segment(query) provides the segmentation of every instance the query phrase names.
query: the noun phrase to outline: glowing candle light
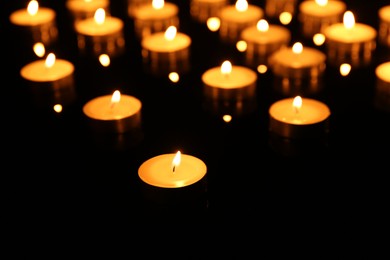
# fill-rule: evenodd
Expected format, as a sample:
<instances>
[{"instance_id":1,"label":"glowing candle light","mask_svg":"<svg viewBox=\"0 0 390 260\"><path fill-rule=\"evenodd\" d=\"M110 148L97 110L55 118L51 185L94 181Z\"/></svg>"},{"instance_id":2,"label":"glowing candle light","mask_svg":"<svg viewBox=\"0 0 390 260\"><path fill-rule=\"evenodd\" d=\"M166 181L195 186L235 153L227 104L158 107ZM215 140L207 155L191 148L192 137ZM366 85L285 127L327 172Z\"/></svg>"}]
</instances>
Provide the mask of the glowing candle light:
<instances>
[{"instance_id":1,"label":"glowing candle light","mask_svg":"<svg viewBox=\"0 0 390 260\"><path fill-rule=\"evenodd\" d=\"M155 75L167 75L171 72L184 73L188 72L190 64L190 48L192 41L190 37L184 33L178 32L176 26L169 26L164 32L160 32L144 37L141 42L143 62L146 70Z\"/></svg>"},{"instance_id":2,"label":"glowing candle light","mask_svg":"<svg viewBox=\"0 0 390 260\"><path fill-rule=\"evenodd\" d=\"M206 23L209 18L214 17L219 17L219 13L221 9L229 4L229 0L191 0L190 5L190 13L192 18L196 21L202 23Z\"/></svg>"},{"instance_id":3,"label":"glowing candle light","mask_svg":"<svg viewBox=\"0 0 390 260\"><path fill-rule=\"evenodd\" d=\"M83 113L88 119L90 126L93 131L104 133L123 133L139 129L141 126L141 110L142 104L140 100L135 97L129 95L121 94L119 90L117 90L111 95L106 95L94 98L86 103L83 107Z\"/></svg>"},{"instance_id":4,"label":"glowing candle light","mask_svg":"<svg viewBox=\"0 0 390 260\"><path fill-rule=\"evenodd\" d=\"M294 16L296 12L296 6L298 1L296 0L266 0L265 5L265 13L268 18L273 19L279 18L282 13L286 13L290 14L290 17Z\"/></svg>"},{"instance_id":5,"label":"glowing candle light","mask_svg":"<svg viewBox=\"0 0 390 260\"><path fill-rule=\"evenodd\" d=\"M93 17L84 19L75 24L75 29L77 33L78 46L80 51L84 54L98 57L101 54L107 54L112 57L121 55L124 51L125 46L124 31L123 33L124 23L120 18L110 16L106 16L106 12L104 8L98 8L95 12Z\"/></svg>"},{"instance_id":6,"label":"glowing candle light","mask_svg":"<svg viewBox=\"0 0 390 260\"><path fill-rule=\"evenodd\" d=\"M179 9L177 5L163 0L153 0L151 4L147 4L141 5L136 9L134 11L134 25L135 33L138 39L141 39L157 32L162 32L166 30L169 26L179 27L179 16L178 18Z\"/></svg>"},{"instance_id":7,"label":"glowing candle light","mask_svg":"<svg viewBox=\"0 0 390 260\"><path fill-rule=\"evenodd\" d=\"M327 56L330 63L338 66L343 63L347 63L357 67L367 65L371 62L372 54L376 47L376 41L377 33L375 29L368 25L360 23L355 23L355 19L353 13L350 11L345 11L343 17L343 23L337 23L327 26L323 32L326 38L325 42L327 50Z\"/></svg>"},{"instance_id":8,"label":"glowing candle light","mask_svg":"<svg viewBox=\"0 0 390 260\"><path fill-rule=\"evenodd\" d=\"M317 138L326 135L329 130L329 124L331 112L327 105L320 101L308 98L302 98L300 95L293 98L288 98L277 101L271 105L269 109L270 120L269 131L286 138L297 138L301 139L310 138Z\"/></svg>"},{"instance_id":9,"label":"glowing candle light","mask_svg":"<svg viewBox=\"0 0 390 260\"><path fill-rule=\"evenodd\" d=\"M379 21L378 41L381 45L385 46L390 47L390 5L389 5L381 7L378 11Z\"/></svg>"},{"instance_id":10,"label":"glowing candle light","mask_svg":"<svg viewBox=\"0 0 390 260\"><path fill-rule=\"evenodd\" d=\"M388 61L378 65L375 70L376 80L375 92L374 101L376 108L389 112L390 112L390 61Z\"/></svg>"},{"instance_id":11,"label":"glowing candle light","mask_svg":"<svg viewBox=\"0 0 390 260\"><path fill-rule=\"evenodd\" d=\"M237 40L239 40L242 30L247 27L252 25L256 25L257 21L262 18L264 14L263 10L259 7L254 5L249 5L246 0L237 0L234 5L228 5L222 8L220 12L220 18L221 22L219 32L221 38L224 42L229 43L236 44Z\"/></svg>"},{"instance_id":12,"label":"glowing candle light","mask_svg":"<svg viewBox=\"0 0 390 260\"><path fill-rule=\"evenodd\" d=\"M110 1L108 0L67 0L66 3L66 7L70 13L73 20L74 24L81 20L94 17L96 10L100 9L100 8L104 10L106 14L110 14Z\"/></svg>"},{"instance_id":13,"label":"glowing candle light","mask_svg":"<svg viewBox=\"0 0 390 260\"><path fill-rule=\"evenodd\" d=\"M271 25L264 19L260 19L257 24L248 27L243 30L241 34L241 39L247 43L247 47L245 51L245 61L248 66L253 68L257 68L260 64L264 65L268 65L268 59L271 54L277 50L288 45L291 39L291 34L289 30L283 26L271 24Z\"/></svg>"},{"instance_id":14,"label":"glowing candle light","mask_svg":"<svg viewBox=\"0 0 390 260\"><path fill-rule=\"evenodd\" d=\"M27 41L29 44L33 44L37 42L41 42L45 45L48 46L52 45L56 43L58 39L58 31L56 21L56 14L54 10L50 8L44 7L40 7L38 1L34 0L31 0L28 4L27 8L14 11L9 18L12 24L17 28L21 30L21 34L27 36Z\"/></svg>"}]
</instances>

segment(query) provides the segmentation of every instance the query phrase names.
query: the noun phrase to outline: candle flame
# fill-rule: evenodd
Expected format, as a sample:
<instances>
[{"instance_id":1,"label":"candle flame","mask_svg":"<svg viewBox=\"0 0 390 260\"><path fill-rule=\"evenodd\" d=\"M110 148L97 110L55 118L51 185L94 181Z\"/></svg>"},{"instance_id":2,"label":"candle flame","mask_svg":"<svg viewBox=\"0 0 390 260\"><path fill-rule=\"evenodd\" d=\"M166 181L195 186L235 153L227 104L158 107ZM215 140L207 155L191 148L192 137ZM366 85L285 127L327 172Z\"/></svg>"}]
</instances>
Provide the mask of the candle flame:
<instances>
[{"instance_id":1,"label":"candle flame","mask_svg":"<svg viewBox=\"0 0 390 260\"><path fill-rule=\"evenodd\" d=\"M100 25L104 23L106 15L104 8L99 8L95 11L94 18L95 22Z\"/></svg>"},{"instance_id":2,"label":"candle flame","mask_svg":"<svg viewBox=\"0 0 390 260\"><path fill-rule=\"evenodd\" d=\"M33 16L37 14L39 7L39 3L35 0L31 0L28 5L27 7L27 11L29 15Z\"/></svg>"},{"instance_id":3,"label":"candle flame","mask_svg":"<svg viewBox=\"0 0 390 260\"><path fill-rule=\"evenodd\" d=\"M166 40L171 41L175 38L177 32L177 28L174 26L169 26L166 30L164 36Z\"/></svg>"},{"instance_id":4,"label":"candle flame","mask_svg":"<svg viewBox=\"0 0 390 260\"><path fill-rule=\"evenodd\" d=\"M43 57L45 54L45 47L43 43L39 42L33 45L33 50L35 54L39 57Z\"/></svg>"},{"instance_id":5,"label":"candle flame","mask_svg":"<svg viewBox=\"0 0 390 260\"><path fill-rule=\"evenodd\" d=\"M207 26L209 30L213 32L217 31L220 27L220 19L217 17L211 17L207 19Z\"/></svg>"},{"instance_id":6,"label":"candle flame","mask_svg":"<svg viewBox=\"0 0 390 260\"><path fill-rule=\"evenodd\" d=\"M115 104L119 103L121 96L121 94L119 90L115 90L112 96L111 101L111 109Z\"/></svg>"},{"instance_id":7,"label":"candle flame","mask_svg":"<svg viewBox=\"0 0 390 260\"><path fill-rule=\"evenodd\" d=\"M175 172L176 168L180 165L181 159L181 153L182 152L178 151L173 159L172 164L172 171Z\"/></svg>"},{"instance_id":8,"label":"candle flame","mask_svg":"<svg viewBox=\"0 0 390 260\"><path fill-rule=\"evenodd\" d=\"M264 32L268 31L269 27L269 26L268 22L264 19L260 19L257 24L257 30L263 32Z\"/></svg>"},{"instance_id":9,"label":"candle flame","mask_svg":"<svg viewBox=\"0 0 390 260\"><path fill-rule=\"evenodd\" d=\"M240 12L245 12L248 8L248 2L245 0L237 0L235 6L236 10Z\"/></svg>"},{"instance_id":10,"label":"candle flame","mask_svg":"<svg viewBox=\"0 0 390 260\"><path fill-rule=\"evenodd\" d=\"M152 3L153 8L156 9L162 9L164 6L164 0L153 0Z\"/></svg>"},{"instance_id":11,"label":"candle flame","mask_svg":"<svg viewBox=\"0 0 390 260\"><path fill-rule=\"evenodd\" d=\"M230 61L224 61L221 66L221 72L222 74L227 76L228 75L231 73L232 69L232 65Z\"/></svg>"},{"instance_id":12,"label":"candle flame","mask_svg":"<svg viewBox=\"0 0 390 260\"><path fill-rule=\"evenodd\" d=\"M302 104L302 98L300 96L296 96L293 100L293 104L292 104L294 109L296 113L298 113L300 108L301 108Z\"/></svg>"},{"instance_id":13,"label":"candle flame","mask_svg":"<svg viewBox=\"0 0 390 260\"><path fill-rule=\"evenodd\" d=\"M287 25L291 22L293 17L292 13L285 11L283 12L279 15L279 19L280 21L283 25Z\"/></svg>"},{"instance_id":14,"label":"candle flame","mask_svg":"<svg viewBox=\"0 0 390 260\"><path fill-rule=\"evenodd\" d=\"M47 57L46 56L45 65L46 68L50 68L53 67L54 63L55 64L56 57L54 53L49 53Z\"/></svg>"},{"instance_id":15,"label":"candle flame","mask_svg":"<svg viewBox=\"0 0 390 260\"><path fill-rule=\"evenodd\" d=\"M342 76L346 76L350 73L351 69L351 65L347 63L342 63L344 64L341 64L339 69L340 73Z\"/></svg>"},{"instance_id":16,"label":"candle flame","mask_svg":"<svg viewBox=\"0 0 390 260\"><path fill-rule=\"evenodd\" d=\"M292 49L293 53L298 54L302 53L303 49L303 47L302 43L298 42L296 42L292 47Z\"/></svg>"},{"instance_id":17,"label":"candle flame","mask_svg":"<svg viewBox=\"0 0 390 260\"><path fill-rule=\"evenodd\" d=\"M324 44L326 39L325 35L321 33L315 33L317 34L313 35L313 41L316 46L320 46Z\"/></svg>"},{"instance_id":18,"label":"candle flame","mask_svg":"<svg viewBox=\"0 0 390 260\"><path fill-rule=\"evenodd\" d=\"M318 4L320 6L326 6L328 4L328 0L315 0L316 4Z\"/></svg>"},{"instance_id":19,"label":"candle flame","mask_svg":"<svg viewBox=\"0 0 390 260\"><path fill-rule=\"evenodd\" d=\"M110 59L109 55L105 54L101 54L100 56L99 54L99 62L100 62L102 66L107 67L110 65Z\"/></svg>"},{"instance_id":20,"label":"candle flame","mask_svg":"<svg viewBox=\"0 0 390 260\"><path fill-rule=\"evenodd\" d=\"M350 29L354 27L355 23L355 19L353 13L351 11L347 11L344 13L343 20L343 21L345 28Z\"/></svg>"}]
</instances>

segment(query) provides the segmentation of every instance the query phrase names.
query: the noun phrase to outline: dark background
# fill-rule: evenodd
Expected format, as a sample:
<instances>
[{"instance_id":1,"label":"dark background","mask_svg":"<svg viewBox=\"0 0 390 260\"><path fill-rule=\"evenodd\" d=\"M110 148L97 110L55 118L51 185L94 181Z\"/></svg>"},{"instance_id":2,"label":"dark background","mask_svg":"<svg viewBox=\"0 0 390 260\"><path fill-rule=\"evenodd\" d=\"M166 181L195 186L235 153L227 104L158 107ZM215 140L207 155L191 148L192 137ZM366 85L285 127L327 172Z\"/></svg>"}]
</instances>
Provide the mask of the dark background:
<instances>
[{"instance_id":1,"label":"dark background","mask_svg":"<svg viewBox=\"0 0 390 260\"><path fill-rule=\"evenodd\" d=\"M5 210L12 232L9 241L23 242L23 249L13 253L42 256L75 255L76 249L83 256L122 252L129 258L141 252L145 257L172 257L181 248L186 252L177 259L204 259L212 255L227 259L243 259L252 254L259 258L266 252L273 253L274 258L283 255L329 259L344 259L353 255L360 259L369 259L383 244L375 238L382 232L388 200L388 188L390 133L390 108L376 106L376 86L375 67L390 58L388 47L377 45L371 64L360 68L354 68L347 77L340 76L337 68L328 65L323 79L324 89L313 97L326 103L331 108L330 131L325 142L294 154L274 148L272 136L268 132L268 107L283 96L275 91L272 72L257 75L257 109L227 124L204 107L201 76L209 68L218 66L227 58L237 65L244 65L242 53L220 41L218 34L208 31L206 26L190 19L188 1L170 1L178 4L180 9L180 31L192 37L190 73L182 74L179 83L172 83L165 77L151 75L143 68L139 44L134 36L133 21L127 16L126 1L120 0L111 2L111 14L125 21L126 52L121 56L113 59L110 68L101 68L95 60L79 53L69 14L63 1L40 1L40 5L56 9L60 41L51 47L58 58L67 59L75 65L75 79L77 99L60 114L54 113L50 107L35 107L19 72L23 65L37 59L28 45L15 31L8 19L11 12L27 6L27 1L3 1L1 29L3 46L2 86L3 100L3 166ZM156 155L178 151L193 155L203 160L208 167L206 192L199 203L158 207L145 201L137 171L142 162ZM142 103L142 140L117 146L116 137L95 136L89 131L81 107L91 98L112 93L116 89L140 99ZM345 1L354 14L356 21L378 28L377 10L388 1ZM302 41L306 46L312 43L300 35L299 22L296 17L290 25L293 41ZM250 1L263 8L266 1ZM374 251L367 247L370 241L375 241ZM150 245L147 251L137 246ZM294 145L282 139L284 145ZM334 253L341 248L342 253Z\"/></svg>"}]
</instances>

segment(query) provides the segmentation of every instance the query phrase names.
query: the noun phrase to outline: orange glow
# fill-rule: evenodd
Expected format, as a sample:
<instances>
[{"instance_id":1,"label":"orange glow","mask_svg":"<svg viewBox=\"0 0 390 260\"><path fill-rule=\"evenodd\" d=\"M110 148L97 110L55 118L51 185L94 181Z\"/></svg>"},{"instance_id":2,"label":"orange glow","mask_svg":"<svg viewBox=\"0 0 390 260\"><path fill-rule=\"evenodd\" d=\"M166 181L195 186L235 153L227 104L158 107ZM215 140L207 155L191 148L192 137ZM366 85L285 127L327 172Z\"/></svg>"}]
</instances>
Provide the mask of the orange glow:
<instances>
[{"instance_id":1,"label":"orange glow","mask_svg":"<svg viewBox=\"0 0 390 260\"><path fill-rule=\"evenodd\" d=\"M298 42L297 42L292 46L292 51L296 54L298 54L302 53L303 49L303 47L302 43Z\"/></svg>"},{"instance_id":2,"label":"orange glow","mask_svg":"<svg viewBox=\"0 0 390 260\"><path fill-rule=\"evenodd\" d=\"M237 11L241 12L245 12L248 8L248 2L245 0L237 0L235 4L235 9L236 7Z\"/></svg>"},{"instance_id":3,"label":"orange glow","mask_svg":"<svg viewBox=\"0 0 390 260\"><path fill-rule=\"evenodd\" d=\"M53 110L58 113L61 113L63 108L61 104L57 104L53 106Z\"/></svg>"},{"instance_id":4,"label":"orange glow","mask_svg":"<svg viewBox=\"0 0 390 260\"><path fill-rule=\"evenodd\" d=\"M43 57L45 54L45 47L43 43L39 42L33 45L33 50L35 54L39 57Z\"/></svg>"},{"instance_id":5,"label":"orange glow","mask_svg":"<svg viewBox=\"0 0 390 260\"><path fill-rule=\"evenodd\" d=\"M102 66L107 67L110 65L110 59L109 55L105 54L101 54L100 56L99 54L99 62L100 62Z\"/></svg>"},{"instance_id":6,"label":"orange glow","mask_svg":"<svg viewBox=\"0 0 390 260\"><path fill-rule=\"evenodd\" d=\"M339 68L340 73L342 76L346 76L350 73L351 69L351 65L346 63L344 63L340 65L340 70Z\"/></svg>"},{"instance_id":7,"label":"orange glow","mask_svg":"<svg viewBox=\"0 0 390 260\"><path fill-rule=\"evenodd\" d=\"M223 121L227 123L231 122L232 118L232 116L230 115L223 115L222 120L223 118Z\"/></svg>"},{"instance_id":8,"label":"orange glow","mask_svg":"<svg viewBox=\"0 0 390 260\"><path fill-rule=\"evenodd\" d=\"M176 37L177 29L175 26L169 26L166 30L164 36L167 41L171 41Z\"/></svg>"},{"instance_id":9,"label":"orange glow","mask_svg":"<svg viewBox=\"0 0 390 260\"><path fill-rule=\"evenodd\" d=\"M55 54L52 53L48 54L48 55L45 61L45 66L46 68L50 68L54 66L56 59L56 58Z\"/></svg>"},{"instance_id":10,"label":"orange glow","mask_svg":"<svg viewBox=\"0 0 390 260\"><path fill-rule=\"evenodd\" d=\"M280 22L284 25L288 25L292 20L292 14L288 12L282 12L279 16L279 18Z\"/></svg>"},{"instance_id":11,"label":"orange glow","mask_svg":"<svg viewBox=\"0 0 390 260\"><path fill-rule=\"evenodd\" d=\"M99 8L95 11L94 18L94 19L96 23L101 25L102 24L105 22L105 16L106 18L105 10L103 8Z\"/></svg>"},{"instance_id":12,"label":"orange glow","mask_svg":"<svg viewBox=\"0 0 390 260\"><path fill-rule=\"evenodd\" d=\"M172 82L177 83L179 80L179 74L176 72L173 72L169 73L168 77Z\"/></svg>"},{"instance_id":13,"label":"orange glow","mask_svg":"<svg viewBox=\"0 0 390 260\"><path fill-rule=\"evenodd\" d=\"M156 9L161 9L163 8L165 3L164 0L153 0L152 3L153 8Z\"/></svg>"},{"instance_id":14,"label":"orange glow","mask_svg":"<svg viewBox=\"0 0 390 260\"><path fill-rule=\"evenodd\" d=\"M323 45L326 39L324 34L320 33L316 33L313 37L313 42L316 46L320 46Z\"/></svg>"},{"instance_id":15,"label":"orange glow","mask_svg":"<svg viewBox=\"0 0 390 260\"><path fill-rule=\"evenodd\" d=\"M316 4L318 4L320 6L326 6L328 4L328 0L315 0Z\"/></svg>"},{"instance_id":16,"label":"orange glow","mask_svg":"<svg viewBox=\"0 0 390 260\"><path fill-rule=\"evenodd\" d=\"M217 17L211 17L207 19L207 26L209 30L214 32L218 30L220 27L220 19Z\"/></svg>"},{"instance_id":17,"label":"orange glow","mask_svg":"<svg viewBox=\"0 0 390 260\"><path fill-rule=\"evenodd\" d=\"M257 23L257 30L263 32L264 32L268 31L269 27L269 26L268 22L264 19L260 19Z\"/></svg>"},{"instance_id":18,"label":"orange glow","mask_svg":"<svg viewBox=\"0 0 390 260\"><path fill-rule=\"evenodd\" d=\"M355 19L353 13L350 11L346 11L343 16L343 23L345 27L345 28L350 29L352 29L354 27L355 23Z\"/></svg>"},{"instance_id":19,"label":"orange glow","mask_svg":"<svg viewBox=\"0 0 390 260\"><path fill-rule=\"evenodd\" d=\"M247 42L243 40L241 40L236 43L236 47L238 51L242 52L246 51L247 47Z\"/></svg>"}]
</instances>

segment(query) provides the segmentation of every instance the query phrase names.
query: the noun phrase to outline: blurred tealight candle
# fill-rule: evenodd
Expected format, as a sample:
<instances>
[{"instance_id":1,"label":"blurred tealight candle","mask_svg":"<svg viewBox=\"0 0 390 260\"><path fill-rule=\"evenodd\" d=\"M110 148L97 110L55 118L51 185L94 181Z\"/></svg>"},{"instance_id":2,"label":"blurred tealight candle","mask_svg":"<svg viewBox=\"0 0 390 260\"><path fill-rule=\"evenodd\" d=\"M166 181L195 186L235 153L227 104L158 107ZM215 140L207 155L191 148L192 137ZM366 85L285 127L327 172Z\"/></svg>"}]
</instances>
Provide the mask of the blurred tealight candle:
<instances>
[{"instance_id":1,"label":"blurred tealight candle","mask_svg":"<svg viewBox=\"0 0 390 260\"><path fill-rule=\"evenodd\" d=\"M316 94L321 90L322 84L321 80L326 68L326 55L319 50L311 47L305 47L299 42L295 42L292 47L285 47L278 50L271 54L268 61L270 68L275 76L275 86L276 90L284 95L309 95Z\"/></svg>"},{"instance_id":2,"label":"blurred tealight candle","mask_svg":"<svg viewBox=\"0 0 390 260\"><path fill-rule=\"evenodd\" d=\"M296 12L296 6L298 1L296 0L266 0L265 5L265 14L267 18L274 20L279 19L280 15L283 13L288 13L292 16L294 16Z\"/></svg>"},{"instance_id":3,"label":"blurred tealight candle","mask_svg":"<svg viewBox=\"0 0 390 260\"><path fill-rule=\"evenodd\" d=\"M308 38L312 38L316 33L322 33L325 28L326 27L332 24L341 22L346 9L346 5L343 1L335 0L304 0L299 5L299 18L302 32L304 36Z\"/></svg>"},{"instance_id":4,"label":"blurred tealight candle","mask_svg":"<svg viewBox=\"0 0 390 260\"><path fill-rule=\"evenodd\" d=\"M245 51L245 62L249 67L256 68L260 65L268 65L268 57L274 52L279 49L283 47L288 46L291 38L291 34L289 30L283 26L279 25L270 24L264 19L260 19L256 25L250 26L244 29L241 34L241 39L247 43L247 47Z\"/></svg>"},{"instance_id":5,"label":"blurred tealight candle","mask_svg":"<svg viewBox=\"0 0 390 260\"><path fill-rule=\"evenodd\" d=\"M21 35L25 35L27 38L22 40L31 44L31 45L37 42L42 42L44 45L48 46L52 45L57 42L58 38L58 32L56 18L56 13L53 9L45 7L40 7L38 1L34 0L31 0L28 4L27 8L14 11L9 18L11 23L17 28L21 30Z\"/></svg>"},{"instance_id":6,"label":"blurred tealight candle","mask_svg":"<svg viewBox=\"0 0 390 260\"><path fill-rule=\"evenodd\" d=\"M184 73L188 72L190 64L190 49L192 41L188 35L177 31L176 26L170 26L163 32L158 32L143 38L141 42L143 62L146 70L151 73L157 75L167 75L171 72Z\"/></svg>"},{"instance_id":7,"label":"blurred tealight candle","mask_svg":"<svg viewBox=\"0 0 390 260\"><path fill-rule=\"evenodd\" d=\"M331 111L327 105L320 101L308 98L303 98L300 96L295 96L297 97L279 100L272 104L269 109L269 114L270 118L269 125L269 131L282 137L296 139L305 139L320 138L326 136L329 131L329 127Z\"/></svg>"},{"instance_id":8,"label":"blurred tealight candle","mask_svg":"<svg viewBox=\"0 0 390 260\"><path fill-rule=\"evenodd\" d=\"M173 3L167 2L163 0L153 0L152 3L149 3L138 6L134 11L133 16L135 33L137 38L141 39L152 34L165 31L168 27L172 26L179 27L179 9L177 5Z\"/></svg>"},{"instance_id":9,"label":"blurred tealight candle","mask_svg":"<svg viewBox=\"0 0 390 260\"><path fill-rule=\"evenodd\" d=\"M102 8L104 9L107 15L110 13L110 1L108 0L67 0L66 3L66 7L70 13L74 23L76 23L81 20L89 18L94 17L95 13L97 9Z\"/></svg>"},{"instance_id":10,"label":"blurred tealight candle","mask_svg":"<svg viewBox=\"0 0 390 260\"><path fill-rule=\"evenodd\" d=\"M88 123L91 129L97 133L117 133L119 134L131 131L138 131L141 127L141 112L142 104L140 100L135 97L129 95L121 94L119 90L117 90L111 95L106 95L94 98L86 103L83 107L83 113L88 119Z\"/></svg>"},{"instance_id":11,"label":"blurred tealight candle","mask_svg":"<svg viewBox=\"0 0 390 260\"><path fill-rule=\"evenodd\" d=\"M190 13L192 18L196 21L202 23L206 23L209 18L212 17L219 17L220 10L224 7L229 4L229 0L191 0L190 3Z\"/></svg>"},{"instance_id":12,"label":"blurred tealight candle","mask_svg":"<svg viewBox=\"0 0 390 260\"><path fill-rule=\"evenodd\" d=\"M67 105L71 103L75 100L74 71L75 69L72 63L63 59L57 59L54 53L49 53L46 58L34 61L22 67L20 74L27 84L33 96L33 102L42 107L57 104Z\"/></svg>"},{"instance_id":13,"label":"blurred tealight candle","mask_svg":"<svg viewBox=\"0 0 390 260\"><path fill-rule=\"evenodd\" d=\"M77 33L77 38L79 50L84 54L97 57L101 54L105 53L113 57L121 55L124 51L125 46L124 29L124 22L119 18L111 16L106 16L105 9L99 7L95 12L93 17L87 18L80 21L75 24L75 29Z\"/></svg>"},{"instance_id":14,"label":"blurred tealight candle","mask_svg":"<svg viewBox=\"0 0 390 260\"><path fill-rule=\"evenodd\" d=\"M371 62L373 53L376 47L377 32L376 29L366 24L360 23L355 23L355 19L353 13L350 11L345 11L343 17L343 22L330 25L325 28L323 32L326 38L325 43L327 51L327 56L329 63L338 67L341 63L348 63L352 66L358 67L367 65Z\"/></svg>"},{"instance_id":15,"label":"blurred tealight candle","mask_svg":"<svg viewBox=\"0 0 390 260\"><path fill-rule=\"evenodd\" d=\"M375 106L380 109L390 112L390 61L379 64L376 68L375 71L376 77L375 98Z\"/></svg>"},{"instance_id":16,"label":"blurred tealight candle","mask_svg":"<svg viewBox=\"0 0 390 260\"><path fill-rule=\"evenodd\" d=\"M378 12L379 19L379 23L378 42L384 46L390 47L390 5L388 5L380 8Z\"/></svg>"},{"instance_id":17,"label":"blurred tealight candle","mask_svg":"<svg viewBox=\"0 0 390 260\"><path fill-rule=\"evenodd\" d=\"M234 5L228 5L222 8L219 15L221 21L219 30L220 38L225 42L231 44L235 44L240 38L241 33L244 28L254 25L264 16L264 12L262 8L258 6L249 4L246 0L237 0Z\"/></svg>"}]
</instances>

